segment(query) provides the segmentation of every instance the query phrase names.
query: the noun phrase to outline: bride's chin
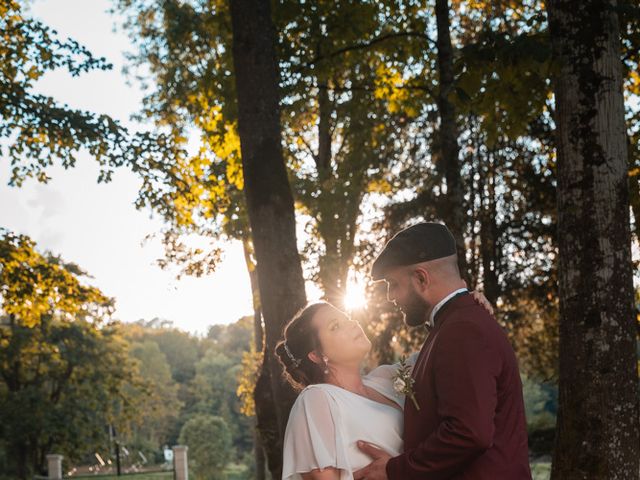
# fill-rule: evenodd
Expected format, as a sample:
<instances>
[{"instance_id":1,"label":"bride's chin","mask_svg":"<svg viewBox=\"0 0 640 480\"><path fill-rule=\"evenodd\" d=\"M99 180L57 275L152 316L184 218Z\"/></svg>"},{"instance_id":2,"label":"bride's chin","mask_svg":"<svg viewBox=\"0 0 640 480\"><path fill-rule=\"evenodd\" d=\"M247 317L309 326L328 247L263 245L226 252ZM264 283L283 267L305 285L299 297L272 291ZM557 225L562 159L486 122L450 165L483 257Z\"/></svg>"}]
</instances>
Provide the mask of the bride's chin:
<instances>
[{"instance_id":1,"label":"bride's chin","mask_svg":"<svg viewBox=\"0 0 640 480\"><path fill-rule=\"evenodd\" d=\"M363 347L363 358L371 351L372 345L371 341L367 338L366 341L365 345Z\"/></svg>"},{"instance_id":2,"label":"bride's chin","mask_svg":"<svg viewBox=\"0 0 640 480\"><path fill-rule=\"evenodd\" d=\"M364 343L354 346L352 351L353 356L353 360L359 362L359 363L363 362L369 353L371 349L371 343L367 342L365 345Z\"/></svg>"}]
</instances>

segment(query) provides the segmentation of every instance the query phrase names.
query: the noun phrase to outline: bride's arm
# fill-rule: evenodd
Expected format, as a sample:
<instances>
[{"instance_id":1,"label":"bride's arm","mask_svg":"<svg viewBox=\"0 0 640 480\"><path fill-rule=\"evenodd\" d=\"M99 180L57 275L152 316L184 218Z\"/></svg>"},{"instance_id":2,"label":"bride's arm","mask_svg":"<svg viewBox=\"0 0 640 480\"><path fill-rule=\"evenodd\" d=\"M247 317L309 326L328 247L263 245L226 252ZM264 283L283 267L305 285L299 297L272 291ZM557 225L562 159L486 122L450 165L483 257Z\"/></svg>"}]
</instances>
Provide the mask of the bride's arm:
<instances>
[{"instance_id":1,"label":"bride's arm","mask_svg":"<svg viewBox=\"0 0 640 480\"><path fill-rule=\"evenodd\" d=\"M313 385L302 391L291 410L287 426L283 448L283 479L289 480L299 474L305 480L340 480L340 470L348 470L347 453L342 440L341 415L335 400L319 385Z\"/></svg>"},{"instance_id":2,"label":"bride's arm","mask_svg":"<svg viewBox=\"0 0 640 480\"><path fill-rule=\"evenodd\" d=\"M340 470L330 467L321 470L319 469L313 470L310 472L304 473L300 476L302 476L303 480L340 480Z\"/></svg>"}]
</instances>

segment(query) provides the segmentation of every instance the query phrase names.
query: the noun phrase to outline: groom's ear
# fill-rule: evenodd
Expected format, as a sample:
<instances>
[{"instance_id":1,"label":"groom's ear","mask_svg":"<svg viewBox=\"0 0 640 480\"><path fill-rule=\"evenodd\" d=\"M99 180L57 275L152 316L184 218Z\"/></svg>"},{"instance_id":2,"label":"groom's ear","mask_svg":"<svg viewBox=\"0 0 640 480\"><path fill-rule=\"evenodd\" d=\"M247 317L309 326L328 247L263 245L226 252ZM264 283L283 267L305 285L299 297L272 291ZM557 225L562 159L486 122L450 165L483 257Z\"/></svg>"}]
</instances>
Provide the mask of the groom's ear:
<instances>
[{"instance_id":1,"label":"groom's ear","mask_svg":"<svg viewBox=\"0 0 640 480\"><path fill-rule=\"evenodd\" d=\"M425 268L419 267L415 267L413 274L413 278L416 283L416 286L421 290L425 288L430 284L431 280L429 274Z\"/></svg>"}]
</instances>

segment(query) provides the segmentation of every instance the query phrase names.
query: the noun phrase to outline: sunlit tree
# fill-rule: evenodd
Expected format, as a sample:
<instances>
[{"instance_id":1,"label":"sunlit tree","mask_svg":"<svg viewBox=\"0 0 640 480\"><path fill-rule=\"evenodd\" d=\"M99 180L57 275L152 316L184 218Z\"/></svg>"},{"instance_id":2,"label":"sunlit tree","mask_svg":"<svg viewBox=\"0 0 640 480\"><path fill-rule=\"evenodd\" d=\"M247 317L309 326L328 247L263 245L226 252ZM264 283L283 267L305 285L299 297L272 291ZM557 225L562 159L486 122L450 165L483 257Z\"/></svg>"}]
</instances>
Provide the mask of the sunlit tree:
<instances>
[{"instance_id":1,"label":"sunlit tree","mask_svg":"<svg viewBox=\"0 0 640 480\"><path fill-rule=\"evenodd\" d=\"M145 388L126 352L126 345L117 324L108 321L113 302L97 289L86 284L84 272L77 266L52 255L39 253L30 238L1 229L0 235L0 433L6 449L9 472L17 478L26 479L37 473L43 473L47 453L61 453L73 462L92 449L107 448L106 425L115 424L119 430L126 431L136 413L134 396L129 393L131 388L140 390Z\"/></svg>"}]
</instances>

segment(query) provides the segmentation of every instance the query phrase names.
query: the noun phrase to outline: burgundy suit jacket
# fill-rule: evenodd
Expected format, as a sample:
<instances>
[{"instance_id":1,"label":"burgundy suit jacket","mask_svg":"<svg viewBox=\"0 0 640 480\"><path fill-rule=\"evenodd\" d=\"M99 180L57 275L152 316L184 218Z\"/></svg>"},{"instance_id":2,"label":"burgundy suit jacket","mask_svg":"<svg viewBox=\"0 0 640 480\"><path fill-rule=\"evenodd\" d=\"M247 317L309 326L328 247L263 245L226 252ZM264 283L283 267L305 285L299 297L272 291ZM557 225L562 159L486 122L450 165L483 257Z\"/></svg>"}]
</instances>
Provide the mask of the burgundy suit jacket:
<instances>
[{"instance_id":1,"label":"burgundy suit jacket","mask_svg":"<svg viewBox=\"0 0 640 480\"><path fill-rule=\"evenodd\" d=\"M468 294L464 293L448 301L436 315L434 327L422 348L413 371L414 391L420 410L407 397L404 416L404 453L391 459L387 465L387 474L390 480L464 480L531 480L528 458L528 447L522 387L516 357L506 335L493 317Z\"/></svg>"}]
</instances>

